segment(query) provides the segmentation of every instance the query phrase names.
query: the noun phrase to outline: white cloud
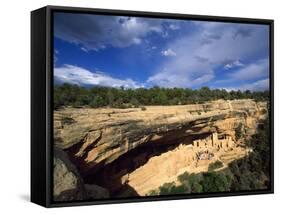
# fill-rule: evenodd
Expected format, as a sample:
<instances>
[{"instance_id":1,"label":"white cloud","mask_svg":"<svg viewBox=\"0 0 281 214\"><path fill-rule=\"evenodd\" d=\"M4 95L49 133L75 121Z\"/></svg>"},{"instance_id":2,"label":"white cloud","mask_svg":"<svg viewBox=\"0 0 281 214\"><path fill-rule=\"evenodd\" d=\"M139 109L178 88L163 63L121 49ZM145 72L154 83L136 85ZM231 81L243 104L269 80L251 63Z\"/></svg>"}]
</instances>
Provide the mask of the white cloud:
<instances>
[{"instance_id":1,"label":"white cloud","mask_svg":"<svg viewBox=\"0 0 281 214\"><path fill-rule=\"evenodd\" d=\"M269 78L264 79L260 80L259 80L255 82L250 84L246 84L242 86L242 90L260 91L269 90Z\"/></svg>"},{"instance_id":2,"label":"white cloud","mask_svg":"<svg viewBox=\"0 0 281 214\"><path fill-rule=\"evenodd\" d=\"M245 81L246 80L250 80L263 78L268 76L269 74L269 60L268 58L257 61L258 62L254 63L250 64L243 67L244 68L239 69L234 72L229 74L229 77L232 79Z\"/></svg>"},{"instance_id":3,"label":"white cloud","mask_svg":"<svg viewBox=\"0 0 281 214\"><path fill-rule=\"evenodd\" d=\"M83 47L81 47L81 50L87 53L88 53L89 50L87 48Z\"/></svg>"},{"instance_id":4,"label":"white cloud","mask_svg":"<svg viewBox=\"0 0 281 214\"><path fill-rule=\"evenodd\" d=\"M169 27L171 30L177 30L181 28L176 24L170 24Z\"/></svg>"},{"instance_id":5,"label":"white cloud","mask_svg":"<svg viewBox=\"0 0 281 214\"><path fill-rule=\"evenodd\" d=\"M169 65L168 66L168 67L162 71L157 73L153 75L148 78L147 83L149 85L156 85L158 86L170 88L175 87L192 87L200 85L213 79L214 78L214 74L212 70L206 70L206 73L204 67L205 66L202 66L202 70L195 70L199 72L198 73L198 74L194 73L192 67L193 66L190 66L190 70L179 70L180 71L178 72L170 72L172 71ZM180 61L182 60L179 60L179 69L181 68Z\"/></svg>"},{"instance_id":6,"label":"white cloud","mask_svg":"<svg viewBox=\"0 0 281 214\"><path fill-rule=\"evenodd\" d=\"M159 66L149 78L147 82L151 85L158 85L164 87L198 87L208 85L212 86L217 81L216 74L216 69L226 66L225 69L229 68L250 69L239 77L242 78L254 74L253 69L248 67L242 63L251 60L258 60L258 54L267 54L266 50L268 50L268 30L267 26L243 24L243 31L240 28L242 24L238 24L203 22L192 22L196 30L189 34L187 34L168 43L166 47L176 53L176 56L168 58ZM260 72L265 76L268 76L268 72L264 70ZM246 32L247 27L251 29L251 33ZM233 35L239 34L239 36L235 36ZM237 81L239 81L237 73ZM257 75L260 77L263 75Z\"/></svg>"},{"instance_id":7,"label":"white cloud","mask_svg":"<svg viewBox=\"0 0 281 214\"><path fill-rule=\"evenodd\" d=\"M176 51L175 53L172 49L169 49L161 51L161 54L164 56L176 56Z\"/></svg>"},{"instance_id":8,"label":"white cloud","mask_svg":"<svg viewBox=\"0 0 281 214\"><path fill-rule=\"evenodd\" d=\"M148 86L157 85L165 87L198 87L213 83L221 80L225 81L224 77L216 79L216 72L218 67L230 70L229 71L227 82L221 82L219 86L224 86L234 80L240 81L245 84L247 80L257 81L268 77L268 59L263 63L256 60L266 57L264 53L269 49L268 28L266 25L240 24L213 22L193 21L186 25L159 19L104 16L63 14L55 15L55 36L69 42L79 45L80 48L88 51L93 50L99 51L110 46L122 48L134 45L141 45L149 51L156 49L155 44L147 42L149 49L144 45L145 41L149 39L151 34L157 34L163 37L168 36L168 32L173 36L172 30L182 29L184 33L179 37L177 36L166 39L167 44L161 47L157 43L157 49L164 57L162 62L147 79ZM132 87L139 87L139 84L130 79L124 80L116 79L109 76L89 72L91 73L82 77L78 75L82 82L90 82L90 84L98 84L112 81L117 85L128 84ZM76 81L71 76L64 74L60 78L67 76L68 81ZM251 61L257 62L249 65L245 63ZM67 68L66 65L61 68ZM189 30L185 27L192 28Z\"/></svg>"},{"instance_id":9,"label":"white cloud","mask_svg":"<svg viewBox=\"0 0 281 214\"><path fill-rule=\"evenodd\" d=\"M240 85L242 86L236 87L225 87L220 89L224 89L228 91L233 91L231 90L235 91L239 90L243 91L247 90L254 91L262 91L269 90L269 78L264 79L260 80L259 80L251 83L245 84Z\"/></svg>"},{"instance_id":10,"label":"white cloud","mask_svg":"<svg viewBox=\"0 0 281 214\"><path fill-rule=\"evenodd\" d=\"M71 65L65 65L63 66L54 68L54 75L55 79L59 82L74 84L81 85L96 85L112 87L120 87L122 86L126 88L136 88L143 87L143 85L137 83L131 79L125 79L125 80L114 78L101 72L90 72L90 71L80 67Z\"/></svg>"},{"instance_id":11,"label":"white cloud","mask_svg":"<svg viewBox=\"0 0 281 214\"><path fill-rule=\"evenodd\" d=\"M197 78L193 79L192 83L195 85L200 85L204 83L208 82L214 78L215 77L213 73L209 73L211 74L205 74Z\"/></svg>"},{"instance_id":12,"label":"white cloud","mask_svg":"<svg viewBox=\"0 0 281 214\"><path fill-rule=\"evenodd\" d=\"M235 60L235 61L227 63L228 64L225 64L224 68L226 69L230 69L236 67L241 67L246 66L244 64L239 61L241 60Z\"/></svg>"}]
</instances>

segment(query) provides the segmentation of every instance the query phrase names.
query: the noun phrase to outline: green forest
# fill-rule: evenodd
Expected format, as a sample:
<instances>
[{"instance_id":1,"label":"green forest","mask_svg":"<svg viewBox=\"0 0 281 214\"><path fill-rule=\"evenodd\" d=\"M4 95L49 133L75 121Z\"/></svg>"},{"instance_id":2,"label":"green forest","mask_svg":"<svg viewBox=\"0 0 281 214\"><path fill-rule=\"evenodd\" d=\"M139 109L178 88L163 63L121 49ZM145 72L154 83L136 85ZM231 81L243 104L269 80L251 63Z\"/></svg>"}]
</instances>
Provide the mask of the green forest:
<instances>
[{"instance_id":1,"label":"green forest","mask_svg":"<svg viewBox=\"0 0 281 214\"><path fill-rule=\"evenodd\" d=\"M106 107L106 106L116 108L129 108L147 105L179 105L203 103L203 102L220 99L228 100L239 99L254 99L258 101L268 100L269 96L269 91L257 92L252 92L248 90L244 91L227 91L224 89L211 89L207 87L203 87L199 89L179 88L165 88L155 87L147 89L147 88L130 89L107 87L97 87L87 88L65 83L62 85L55 85L53 94L54 108L57 109L63 106L68 106L77 107L88 106L93 108Z\"/></svg>"},{"instance_id":2,"label":"green forest","mask_svg":"<svg viewBox=\"0 0 281 214\"><path fill-rule=\"evenodd\" d=\"M270 187L270 144L269 121L266 120L263 127L259 127L258 131L246 144L254 149L253 151L249 156L232 162L227 169L219 171L213 171L216 169L221 167L221 163L218 161L209 165L209 169L208 172L196 174L185 172L177 177L180 185L178 185L174 182L164 184L157 189L151 191L148 196L161 195L185 194L188 193L225 192L234 191L243 191L267 189Z\"/></svg>"}]
</instances>

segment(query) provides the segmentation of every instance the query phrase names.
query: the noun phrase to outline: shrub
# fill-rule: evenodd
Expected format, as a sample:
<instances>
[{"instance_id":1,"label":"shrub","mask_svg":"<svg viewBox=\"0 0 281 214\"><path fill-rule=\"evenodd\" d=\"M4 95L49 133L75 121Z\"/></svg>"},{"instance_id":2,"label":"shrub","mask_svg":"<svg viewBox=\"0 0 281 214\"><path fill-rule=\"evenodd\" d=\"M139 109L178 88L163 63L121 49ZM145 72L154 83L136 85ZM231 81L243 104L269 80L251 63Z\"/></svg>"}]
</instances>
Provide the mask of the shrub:
<instances>
[{"instance_id":1,"label":"shrub","mask_svg":"<svg viewBox=\"0 0 281 214\"><path fill-rule=\"evenodd\" d=\"M146 107L142 106L141 109L142 111L146 111L147 110Z\"/></svg>"},{"instance_id":2,"label":"shrub","mask_svg":"<svg viewBox=\"0 0 281 214\"><path fill-rule=\"evenodd\" d=\"M190 190L189 186L187 186L183 184L182 185L176 186L172 186L170 190L169 194L182 194L190 192Z\"/></svg>"},{"instance_id":3,"label":"shrub","mask_svg":"<svg viewBox=\"0 0 281 214\"><path fill-rule=\"evenodd\" d=\"M191 188L191 192L195 193L199 193L203 192L203 188L201 184L197 183L193 183L195 184L192 184Z\"/></svg>"},{"instance_id":4,"label":"shrub","mask_svg":"<svg viewBox=\"0 0 281 214\"><path fill-rule=\"evenodd\" d=\"M77 107L90 105L95 108L106 106L111 106L115 105L131 103L135 108L141 105L175 105L188 104L203 103L211 100L222 99L243 99L247 98L254 99L257 101L269 99L269 92L267 91L262 92L238 91L232 91L228 92L222 88L222 90L216 89L212 90L207 87L202 87L204 88L194 90L186 88L169 88L151 87L153 88L124 89L124 87L117 88L97 86L90 88L83 87L76 85L68 84L54 85L54 108L57 109L63 106L77 106ZM94 103L93 101L94 97L98 97Z\"/></svg>"},{"instance_id":5,"label":"shrub","mask_svg":"<svg viewBox=\"0 0 281 214\"><path fill-rule=\"evenodd\" d=\"M203 174L203 178L200 183L202 185L204 193L205 192L218 192L229 191L231 185L230 180L226 175L222 173L209 172Z\"/></svg>"},{"instance_id":6,"label":"shrub","mask_svg":"<svg viewBox=\"0 0 281 214\"><path fill-rule=\"evenodd\" d=\"M104 106L104 101L102 97L97 95L98 96L93 97L95 98L90 102L90 107L94 108L98 108Z\"/></svg>"},{"instance_id":7,"label":"shrub","mask_svg":"<svg viewBox=\"0 0 281 214\"><path fill-rule=\"evenodd\" d=\"M180 175L177 177L178 181L180 181L180 183L185 184L188 182L189 177L189 173L188 172L184 172L184 173Z\"/></svg>"},{"instance_id":8,"label":"shrub","mask_svg":"<svg viewBox=\"0 0 281 214\"><path fill-rule=\"evenodd\" d=\"M158 191L154 190L150 190L152 191L148 191L150 192L146 195L150 196L154 196L158 195Z\"/></svg>"},{"instance_id":9,"label":"shrub","mask_svg":"<svg viewBox=\"0 0 281 214\"><path fill-rule=\"evenodd\" d=\"M214 171L216 169L223 167L223 163L221 161L217 160L216 162L209 164L208 171Z\"/></svg>"},{"instance_id":10,"label":"shrub","mask_svg":"<svg viewBox=\"0 0 281 214\"><path fill-rule=\"evenodd\" d=\"M63 126L66 125L70 125L76 122L73 118L65 116L62 116L61 121L61 122Z\"/></svg>"},{"instance_id":11,"label":"shrub","mask_svg":"<svg viewBox=\"0 0 281 214\"><path fill-rule=\"evenodd\" d=\"M175 184L176 183L173 182L169 183L165 183L161 186L159 188L159 194L162 195L166 195L171 194L171 189L174 188Z\"/></svg>"},{"instance_id":12,"label":"shrub","mask_svg":"<svg viewBox=\"0 0 281 214\"><path fill-rule=\"evenodd\" d=\"M139 102L136 98L132 98L130 102L130 103L134 108L138 108L139 106Z\"/></svg>"},{"instance_id":13,"label":"shrub","mask_svg":"<svg viewBox=\"0 0 281 214\"><path fill-rule=\"evenodd\" d=\"M236 127L235 132L235 134L236 140L240 139L243 135L243 127L242 123L238 123L240 124Z\"/></svg>"}]
</instances>

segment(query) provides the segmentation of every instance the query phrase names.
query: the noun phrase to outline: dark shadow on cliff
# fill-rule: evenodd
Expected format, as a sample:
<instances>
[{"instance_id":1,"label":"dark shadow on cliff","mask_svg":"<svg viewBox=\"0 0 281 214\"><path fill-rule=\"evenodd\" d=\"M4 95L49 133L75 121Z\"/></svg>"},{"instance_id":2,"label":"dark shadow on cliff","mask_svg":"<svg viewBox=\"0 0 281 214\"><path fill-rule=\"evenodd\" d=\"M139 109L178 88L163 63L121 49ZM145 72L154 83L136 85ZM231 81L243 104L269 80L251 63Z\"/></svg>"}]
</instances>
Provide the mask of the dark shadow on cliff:
<instances>
[{"instance_id":1,"label":"dark shadow on cliff","mask_svg":"<svg viewBox=\"0 0 281 214\"><path fill-rule=\"evenodd\" d=\"M81 142L68 149L67 152L71 160L77 168L83 179L85 184L95 184L108 189L112 198L116 197L139 196L135 189L128 185L128 180L126 180L126 176L140 167L146 164L149 160L151 158L172 150L179 146L179 144L191 144L196 139L204 138L210 134L210 132L199 133L201 128L196 127L196 130L193 130L196 134L191 135L185 131L191 129L192 123L187 126L180 127L175 130L168 131L161 133L157 133L159 139L157 140L149 141L129 150L112 162L110 163L101 162L97 163L93 162L85 163L86 153L81 157L77 157L75 156L81 147ZM94 142L95 145L98 142Z\"/></svg>"}]
</instances>

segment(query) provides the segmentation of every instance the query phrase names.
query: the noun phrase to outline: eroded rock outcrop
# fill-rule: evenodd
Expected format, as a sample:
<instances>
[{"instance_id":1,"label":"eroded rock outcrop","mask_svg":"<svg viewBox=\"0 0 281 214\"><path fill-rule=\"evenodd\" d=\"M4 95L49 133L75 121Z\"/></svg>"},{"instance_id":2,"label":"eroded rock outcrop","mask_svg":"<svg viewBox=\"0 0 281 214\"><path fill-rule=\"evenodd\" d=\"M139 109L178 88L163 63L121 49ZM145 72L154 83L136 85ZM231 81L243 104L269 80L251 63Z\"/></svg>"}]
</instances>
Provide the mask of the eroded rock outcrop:
<instances>
[{"instance_id":1,"label":"eroded rock outcrop","mask_svg":"<svg viewBox=\"0 0 281 214\"><path fill-rule=\"evenodd\" d=\"M93 167L99 163L103 162L105 164L112 162L125 153L139 146L148 142L176 143L180 140L184 140L186 137L215 132L219 133L227 134L235 140L235 129L241 122L249 134L255 131L256 125L263 116L266 109L266 103L262 102L258 103L252 100L243 100L225 101L221 100L204 104L200 104L176 106L148 106L144 112L140 108L132 109L113 109L109 108L95 109L80 109L68 108L54 112L55 140L55 146L65 150L69 150L87 166Z\"/></svg>"},{"instance_id":2,"label":"eroded rock outcrop","mask_svg":"<svg viewBox=\"0 0 281 214\"><path fill-rule=\"evenodd\" d=\"M76 168L70 161L66 153L58 148L54 148L53 174L53 190L54 200L57 201L80 200L82 200L84 195L83 181L79 174L79 173Z\"/></svg>"},{"instance_id":3,"label":"eroded rock outcrop","mask_svg":"<svg viewBox=\"0 0 281 214\"><path fill-rule=\"evenodd\" d=\"M68 200L123 197L145 195L151 190L156 188L166 182L176 181L179 174L185 171L197 173L207 171L209 164L218 160L222 162L225 168L231 161L244 157L251 150L242 146L243 141L236 139L239 126L245 139L255 133L258 125L267 115L267 102L256 102L252 100L238 100L228 101L220 100L202 104L170 106L148 106L144 109L138 108L123 109L103 108L98 109L86 108L65 108L54 112L54 131L55 147L66 153L70 160L62 160L66 165L75 166L74 170L64 166L59 160L54 161L60 168L60 172L65 175L59 177L67 182L63 185L57 184L57 191L61 192L56 198L60 200Z\"/></svg>"},{"instance_id":4,"label":"eroded rock outcrop","mask_svg":"<svg viewBox=\"0 0 281 214\"><path fill-rule=\"evenodd\" d=\"M67 154L62 150L55 147L54 150L53 174L53 195L55 201L72 201L87 200L103 198L109 198L110 195L108 190L97 185L89 184L84 184L84 181L80 174L76 168L69 159Z\"/></svg>"}]
</instances>

